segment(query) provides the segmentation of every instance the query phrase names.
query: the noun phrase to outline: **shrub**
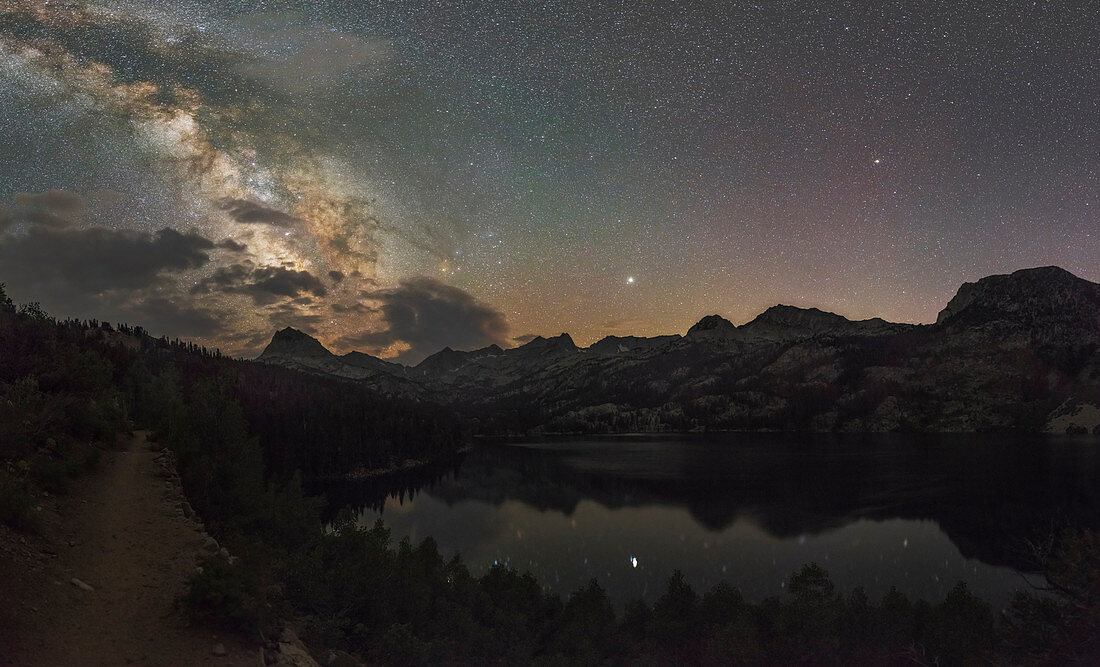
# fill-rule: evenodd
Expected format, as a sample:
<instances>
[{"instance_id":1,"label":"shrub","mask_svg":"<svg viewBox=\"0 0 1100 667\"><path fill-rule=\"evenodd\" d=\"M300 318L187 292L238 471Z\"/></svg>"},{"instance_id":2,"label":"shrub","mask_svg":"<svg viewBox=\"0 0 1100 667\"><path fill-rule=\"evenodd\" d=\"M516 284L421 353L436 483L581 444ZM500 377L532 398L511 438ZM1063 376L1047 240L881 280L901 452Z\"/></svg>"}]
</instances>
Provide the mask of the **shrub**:
<instances>
[{"instance_id":1,"label":"shrub","mask_svg":"<svg viewBox=\"0 0 1100 667\"><path fill-rule=\"evenodd\" d=\"M218 556L206 556L201 561L200 570L190 577L188 591L182 599L191 618L236 630L256 632L266 630L274 618L272 602L268 598L272 591L261 589L259 578L255 568L230 563Z\"/></svg>"}]
</instances>

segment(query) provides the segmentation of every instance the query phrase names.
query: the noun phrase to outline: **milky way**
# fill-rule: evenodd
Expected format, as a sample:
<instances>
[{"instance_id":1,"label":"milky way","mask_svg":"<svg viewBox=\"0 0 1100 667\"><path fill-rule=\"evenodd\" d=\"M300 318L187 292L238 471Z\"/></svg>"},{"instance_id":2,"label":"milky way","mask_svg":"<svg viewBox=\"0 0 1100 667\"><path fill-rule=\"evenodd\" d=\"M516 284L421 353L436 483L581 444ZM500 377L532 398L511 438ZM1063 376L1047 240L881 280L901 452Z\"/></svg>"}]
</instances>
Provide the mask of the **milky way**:
<instances>
[{"instance_id":1,"label":"milky way","mask_svg":"<svg viewBox=\"0 0 1100 667\"><path fill-rule=\"evenodd\" d=\"M1097 200L1100 10L1095 3L672 3L164 2L148 0L58 3L0 0L0 277L16 300L37 300L55 314L138 322L157 333L185 336L239 354L254 354L277 326L307 329L339 352L354 348L411 362L445 345L472 347L568 331L583 345L605 335L678 333L709 312L743 322L775 302L819 307L853 317L930 322L961 281L1030 266L1056 263L1090 280L1100 279L1100 221Z\"/></svg>"}]
</instances>

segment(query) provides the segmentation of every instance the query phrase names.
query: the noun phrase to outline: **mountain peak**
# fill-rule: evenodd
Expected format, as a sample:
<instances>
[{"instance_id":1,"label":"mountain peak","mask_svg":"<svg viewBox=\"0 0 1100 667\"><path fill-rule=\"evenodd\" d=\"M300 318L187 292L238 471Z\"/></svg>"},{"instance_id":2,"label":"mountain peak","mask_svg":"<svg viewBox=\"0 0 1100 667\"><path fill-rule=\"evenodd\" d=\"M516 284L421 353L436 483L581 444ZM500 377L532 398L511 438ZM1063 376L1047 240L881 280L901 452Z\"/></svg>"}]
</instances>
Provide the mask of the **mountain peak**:
<instances>
[{"instance_id":1,"label":"mountain peak","mask_svg":"<svg viewBox=\"0 0 1100 667\"><path fill-rule=\"evenodd\" d=\"M313 339L311 336L301 331L289 326L275 332L272 339L274 341L285 341L309 339Z\"/></svg>"},{"instance_id":2,"label":"mountain peak","mask_svg":"<svg viewBox=\"0 0 1100 667\"><path fill-rule=\"evenodd\" d=\"M634 351L651 350L681 339L679 334L649 337L608 335L587 347L588 351L600 354L619 354Z\"/></svg>"},{"instance_id":3,"label":"mountain peak","mask_svg":"<svg viewBox=\"0 0 1100 667\"><path fill-rule=\"evenodd\" d=\"M444 348L420 361L416 366L416 368L423 371L444 370L452 370L463 362L466 354L455 350L449 346L444 347Z\"/></svg>"},{"instance_id":4,"label":"mountain peak","mask_svg":"<svg viewBox=\"0 0 1100 667\"><path fill-rule=\"evenodd\" d=\"M419 370L429 372L447 372L455 370L469 362L503 354L504 350L496 343L491 345L471 351L458 351L448 346L422 360L416 367Z\"/></svg>"},{"instance_id":5,"label":"mountain peak","mask_svg":"<svg viewBox=\"0 0 1100 667\"><path fill-rule=\"evenodd\" d=\"M823 326L830 327L849 322L847 318L834 313L823 311L817 308L804 308L781 304L770 307L745 326L766 324L774 326L817 329Z\"/></svg>"},{"instance_id":6,"label":"mountain peak","mask_svg":"<svg viewBox=\"0 0 1100 667\"><path fill-rule=\"evenodd\" d=\"M563 332L557 336L548 338L541 339L543 347L575 351L577 348L570 334ZM535 342L533 339L528 345Z\"/></svg>"},{"instance_id":7,"label":"mountain peak","mask_svg":"<svg viewBox=\"0 0 1100 667\"><path fill-rule=\"evenodd\" d=\"M548 338L537 336L525 344L513 349L519 351L539 351L543 352L552 351L560 351L573 352L578 349L569 333L563 333L557 336Z\"/></svg>"},{"instance_id":8,"label":"mountain peak","mask_svg":"<svg viewBox=\"0 0 1100 667\"><path fill-rule=\"evenodd\" d=\"M327 357L333 355L317 339L303 332L288 326L276 332L273 336L271 341L258 358L264 359L277 356L312 357Z\"/></svg>"},{"instance_id":9,"label":"mountain peak","mask_svg":"<svg viewBox=\"0 0 1100 667\"><path fill-rule=\"evenodd\" d=\"M996 321L1020 324L1053 324L1059 321L1095 322L1100 309L1100 285L1083 279L1057 266L1044 266L984 277L977 281L964 283L944 309L939 313L936 324L943 325L967 326Z\"/></svg>"},{"instance_id":10,"label":"mountain peak","mask_svg":"<svg viewBox=\"0 0 1100 667\"><path fill-rule=\"evenodd\" d=\"M687 331L688 335L695 333L697 334L701 332L732 329L736 327L728 320L719 315L715 314L706 316L701 319Z\"/></svg>"}]
</instances>

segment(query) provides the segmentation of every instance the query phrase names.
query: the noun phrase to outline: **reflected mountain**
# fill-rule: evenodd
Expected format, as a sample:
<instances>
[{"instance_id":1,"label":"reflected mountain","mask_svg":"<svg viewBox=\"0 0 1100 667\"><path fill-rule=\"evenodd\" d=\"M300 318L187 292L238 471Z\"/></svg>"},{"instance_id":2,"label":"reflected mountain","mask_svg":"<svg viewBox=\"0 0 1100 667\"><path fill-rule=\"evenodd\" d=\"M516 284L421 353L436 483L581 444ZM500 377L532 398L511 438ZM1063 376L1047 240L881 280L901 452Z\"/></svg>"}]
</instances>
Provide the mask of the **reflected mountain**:
<instances>
[{"instance_id":1,"label":"reflected mountain","mask_svg":"<svg viewBox=\"0 0 1100 667\"><path fill-rule=\"evenodd\" d=\"M933 520L966 557L1027 572L1032 566L1024 548L1025 540L1042 538L1066 525L1100 528L1100 489L1096 484L1100 456L1094 441L1020 436L910 436L891 434L829 436L794 436L787 434L731 434L701 436L651 436L566 439L482 444L455 465L364 483L324 487L332 507L380 508L387 498L410 499L425 492L449 506L478 500L496 507L515 500L540 511L557 511L571 517L580 502L588 499L610 509L656 506L685 508L704 528L718 533L740 519L748 520L778 539L826 533L865 518L878 521L896 519Z\"/></svg>"}]
</instances>

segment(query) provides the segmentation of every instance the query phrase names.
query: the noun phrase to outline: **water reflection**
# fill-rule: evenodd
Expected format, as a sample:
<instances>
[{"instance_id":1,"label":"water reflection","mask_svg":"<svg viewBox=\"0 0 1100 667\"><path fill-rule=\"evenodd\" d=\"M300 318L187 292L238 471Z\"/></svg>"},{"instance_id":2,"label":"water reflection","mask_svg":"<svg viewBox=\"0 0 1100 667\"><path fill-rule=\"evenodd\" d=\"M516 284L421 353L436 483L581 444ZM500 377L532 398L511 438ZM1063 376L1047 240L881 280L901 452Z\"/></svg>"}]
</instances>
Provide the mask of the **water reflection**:
<instances>
[{"instance_id":1,"label":"water reflection","mask_svg":"<svg viewBox=\"0 0 1100 667\"><path fill-rule=\"evenodd\" d=\"M595 576L620 603L633 597L656 598L672 570L679 569L701 590L726 578L753 600L781 592L788 574L810 560L824 565L840 588L864 585L871 595L880 595L893 583L910 596L940 599L959 578L998 605L1023 583L1016 571L1030 567L1021 543L1067 523L1100 528L1096 442L992 437L801 437L739 434L723 436L561 439L480 446L454 467L358 486L327 490L334 499L358 503L365 524L382 515L397 537L434 537L445 554L457 550L475 573L497 560L532 573L564 594Z\"/></svg>"}]
</instances>

